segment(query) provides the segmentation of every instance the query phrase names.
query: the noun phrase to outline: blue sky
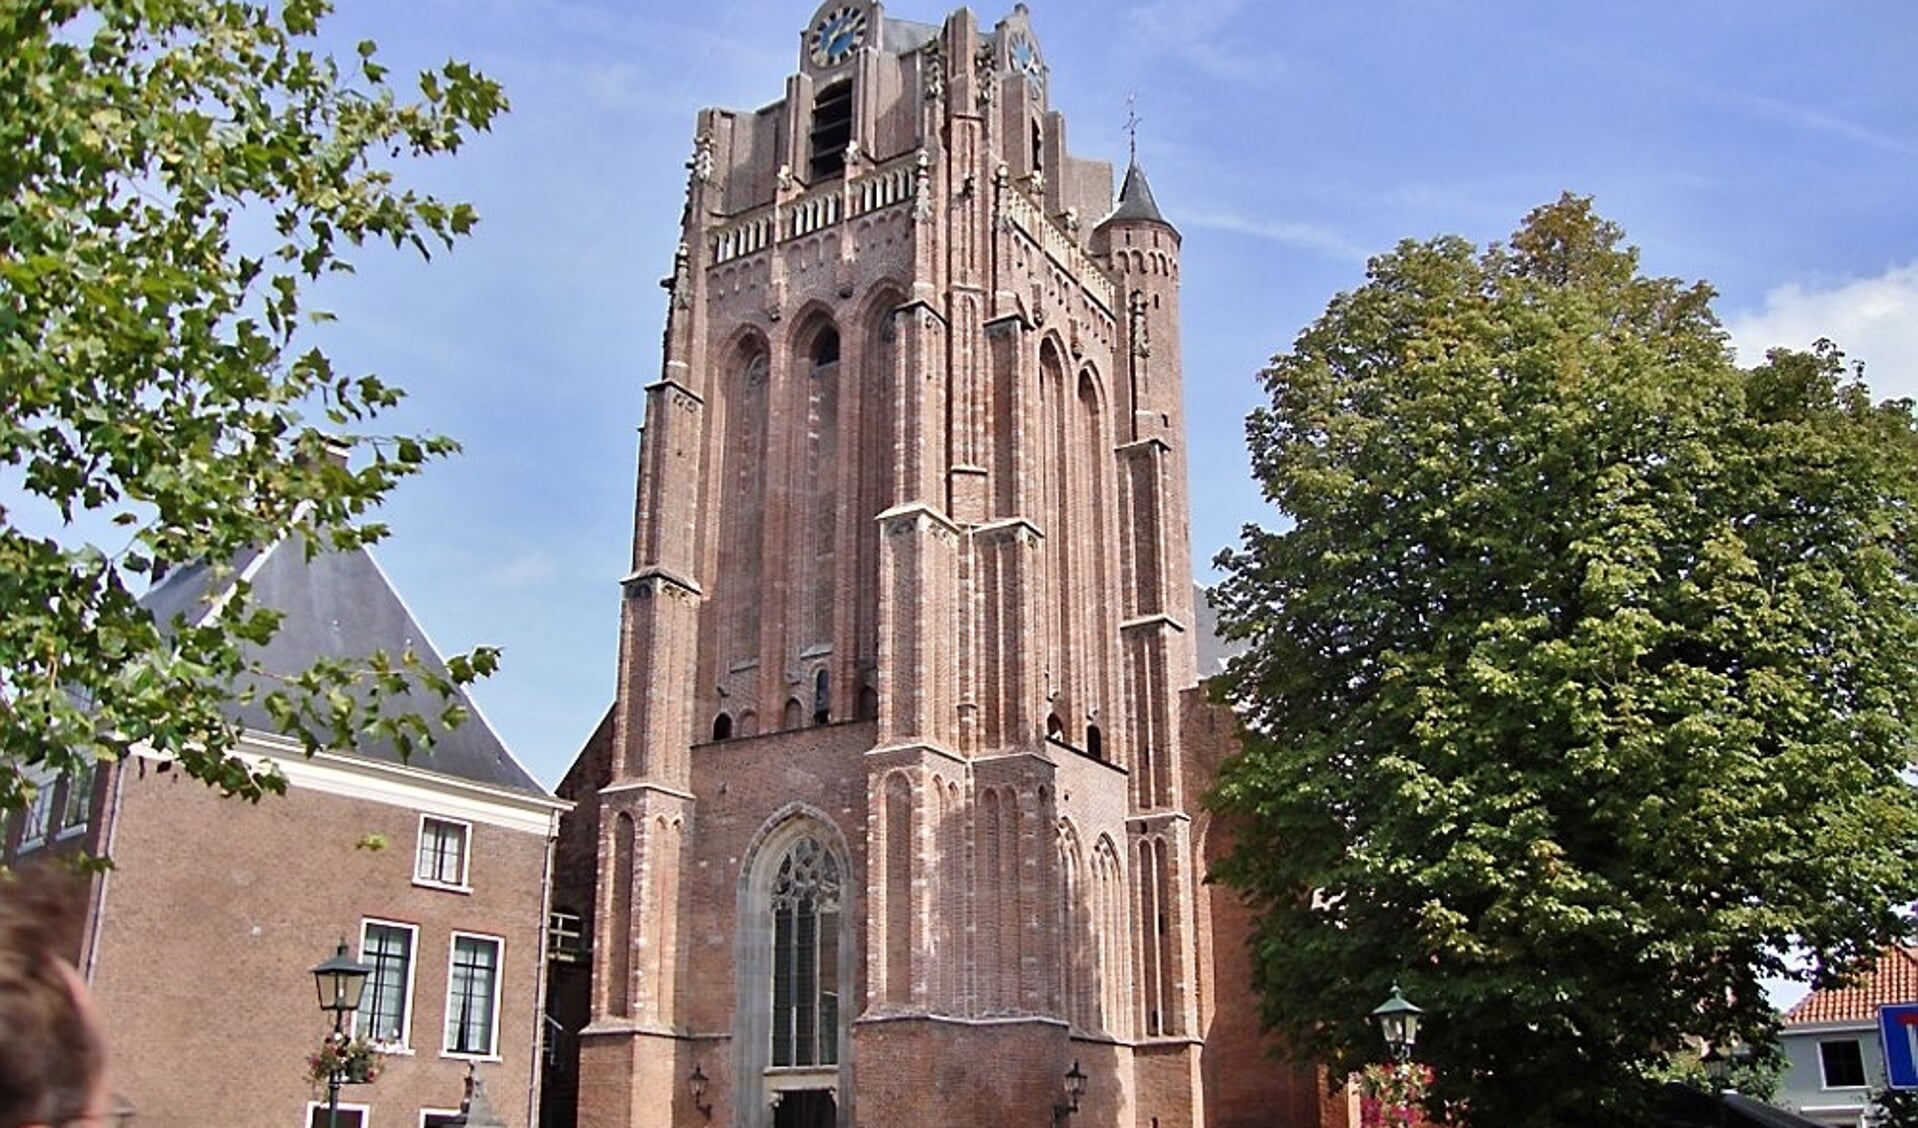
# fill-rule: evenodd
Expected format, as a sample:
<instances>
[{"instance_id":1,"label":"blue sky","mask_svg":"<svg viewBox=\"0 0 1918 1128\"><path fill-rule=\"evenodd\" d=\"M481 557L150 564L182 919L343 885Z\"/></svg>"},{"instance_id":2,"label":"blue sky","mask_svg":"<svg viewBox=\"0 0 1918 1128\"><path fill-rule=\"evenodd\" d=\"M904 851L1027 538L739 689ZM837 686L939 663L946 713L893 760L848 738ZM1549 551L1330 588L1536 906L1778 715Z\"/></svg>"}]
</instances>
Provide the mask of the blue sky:
<instances>
[{"instance_id":1,"label":"blue sky","mask_svg":"<svg viewBox=\"0 0 1918 1128\"><path fill-rule=\"evenodd\" d=\"M1866 362L1879 392L1918 395L1918 8L1905 0L1569 4L1404 0L1363 3L1031 0L1032 20L1074 152L1124 162L1127 94L1137 93L1139 153L1164 213L1184 232L1185 369L1199 572L1245 521L1273 521L1247 474L1240 423L1259 398L1255 374L1341 291L1362 281L1365 257L1405 238L1457 233L1480 242L1508 236L1526 211L1567 189L1586 193L1642 247L1649 271L1713 281L1733 337L1746 350L1829 335ZM750 0L676 4L629 0L342 0L325 33L343 46L370 36L398 68L466 58L505 84L515 111L456 158L413 168L412 183L476 203L483 219L476 237L429 265L371 248L358 256L359 274L322 295L341 320L324 338L342 370L374 370L412 393L396 425L439 429L461 440L466 453L402 487L385 511L395 533L376 553L439 646L503 645L505 668L477 691L483 711L538 778L555 783L613 696L619 579L628 561L641 388L657 376L664 300L696 110L707 104L754 108L779 98L813 6ZM898 0L891 15L936 23L949 11L942 0ZM976 8L989 26L1011 7Z\"/></svg>"}]
</instances>

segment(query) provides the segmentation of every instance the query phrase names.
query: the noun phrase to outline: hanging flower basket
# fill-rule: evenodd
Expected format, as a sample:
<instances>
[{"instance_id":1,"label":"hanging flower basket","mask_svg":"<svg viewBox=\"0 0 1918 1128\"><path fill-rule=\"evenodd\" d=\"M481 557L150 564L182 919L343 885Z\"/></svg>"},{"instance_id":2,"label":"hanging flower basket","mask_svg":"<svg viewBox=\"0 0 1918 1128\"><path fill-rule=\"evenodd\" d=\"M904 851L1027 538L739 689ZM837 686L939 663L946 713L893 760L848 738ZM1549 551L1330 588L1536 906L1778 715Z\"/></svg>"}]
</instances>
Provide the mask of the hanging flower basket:
<instances>
[{"instance_id":1,"label":"hanging flower basket","mask_svg":"<svg viewBox=\"0 0 1918 1128\"><path fill-rule=\"evenodd\" d=\"M1420 1128L1430 1123L1423 1115L1421 1104L1429 1092L1433 1077L1430 1067L1417 1062L1367 1065L1358 1078L1362 1128Z\"/></svg>"},{"instance_id":2,"label":"hanging flower basket","mask_svg":"<svg viewBox=\"0 0 1918 1128\"><path fill-rule=\"evenodd\" d=\"M308 1080L315 1084L325 1084L336 1072L344 1084L363 1084L375 1081L381 1071L383 1056L370 1041L363 1038L348 1038L342 1034L330 1034L324 1039L318 1052L308 1056Z\"/></svg>"}]
</instances>

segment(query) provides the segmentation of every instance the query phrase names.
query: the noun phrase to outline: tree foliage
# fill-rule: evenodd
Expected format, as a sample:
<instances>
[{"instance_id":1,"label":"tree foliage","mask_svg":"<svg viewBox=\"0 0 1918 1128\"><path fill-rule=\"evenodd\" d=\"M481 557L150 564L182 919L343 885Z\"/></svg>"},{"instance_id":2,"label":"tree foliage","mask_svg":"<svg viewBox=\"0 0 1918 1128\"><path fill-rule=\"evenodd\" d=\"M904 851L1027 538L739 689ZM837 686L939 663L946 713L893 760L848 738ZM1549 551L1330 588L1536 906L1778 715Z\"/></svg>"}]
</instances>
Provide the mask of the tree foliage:
<instances>
[{"instance_id":1,"label":"tree foliage","mask_svg":"<svg viewBox=\"0 0 1918 1128\"><path fill-rule=\"evenodd\" d=\"M1830 344L1736 368L1703 286L1643 276L1619 229L1572 196L1534 211L1508 245L1479 250L1457 237L1400 244L1263 372L1272 403L1247 421L1254 471L1290 528L1246 528L1241 548L1222 555L1221 624L1250 646L1225 679L1250 733L1213 797L1240 837L1222 876L1250 896L1260 916L1253 954L1266 1018L1294 1048L1345 1069L1379 1054L1365 1017L1395 980L1429 1013L1418 1056L1436 1067L1435 1102L1462 1102L1473 1125L1629 1124L1651 1092L1645 1080L1688 1035L1765 1045L1775 1024L1759 979L1791 973L1783 954L1800 947L1821 979L1847 969L1908 927L1897 908L1918 900L1918 803L1906 778L1918 681L1918 596L1912 566L1918 506L1918 436L1909 402L1874 403Z\"/></svg>"},{"instance_id":2,"label":"tree foliage","mask_svg":"<svg viewBox=\"0 0 1918 1128\"><path fill-rule=\"evenodd\" d=\"M1918 1090L1882 1088L1873 1093L1871 1112L1866 1120L1870 1128L1918 1128Z\"/></svg>"},{"instance_id":3,"label":"tree foliage","mask_svg":"<svg viewBox=\"0 0 1918 1128\"><path fill-rule=\"evenodd\" d=\"M397 97L370 41L344 67L317 45L324 0L0 0L0 461L0 502L12 495L16 513L0 513L0 811L22 804L40 776L149 745L225 791L255 797L281 782L233 757L232 698L254 694L308 750L375 737L408 749L431 736L429 719L380 703L422 683L439 692L446 723L459 720L452 686L491 668L495 655L484 648L441 669L414 652L304 670L260 670L257 655L278 622L236 583L221 612L203 625L156 622L136 598L157 560L227 565L241 550L293 537L315 550L359 548L385 532L365 515L402 478L456 447L443 436L383 434L374 427L402 393L374 376L341 374L298 334L324 315L301 302L317 280L352 269L344 254L368 242L427 252L471 231L474 211L401 186L392 169L405 158L452 152L506 107L497 85L457 61L418 76L418 98ZM28 532L18 511L29 504L55 515L52 536Z\"/></svg>"}]
</instances>

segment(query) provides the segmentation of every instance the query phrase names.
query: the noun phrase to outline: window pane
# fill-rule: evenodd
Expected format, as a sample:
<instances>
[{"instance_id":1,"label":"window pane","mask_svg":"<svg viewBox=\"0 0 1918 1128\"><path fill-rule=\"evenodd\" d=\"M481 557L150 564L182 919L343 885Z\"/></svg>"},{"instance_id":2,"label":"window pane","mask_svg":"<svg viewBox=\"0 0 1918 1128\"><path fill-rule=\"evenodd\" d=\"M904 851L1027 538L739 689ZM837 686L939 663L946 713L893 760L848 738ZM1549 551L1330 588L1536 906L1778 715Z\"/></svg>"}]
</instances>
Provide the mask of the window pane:
<instances>
[{"instance_id":1,"label":"window pane","mask_svg":"<svg viewBox=\"0 0 1918 1128\"><path fill-rule=\"evenodd\" d=\"M445 1048L447 1052L489 1056L494 1052L493 1031L494 1002L496 997L499 946L497 941L478 937L455 936L448 1002Z\"/></svg>"},{"instance_id":2,"label":"window pane","mask_svg":"<svg viewBox=\"0 0 1918 1128\"><path fill-rule=\"evenodd\" d=\"M837 862L816 838L799 838L784 856L772 890L773 939L772 1060L773 1067L801 1067L836 1064L839 996L839 879Z\"/></svg>"},{"instance_id":3,"label":"window pane","mask_svg":"<svg viewBox=\"0 0 1918 1128\"><path fill-rule=\"evenodd\" d=\"M37 785L38 789L32 802L27 808L25 829L22 836L22 844L38 841L53 832L54 803L56 784L53 778Z\"/></svg>"},{"instance_id":4,"label":"window pane","mask_svg":"<svg viewBox=\"0 0 1918 1128\"><path fill-rule=\"evenodd\" d=\"M379 1042L402 1043L405 1037L413 932L401 926L368 923L364 931L361 960L373 968L358 1019L357 1030L360 1035Z\"/></svg>"},{"instance_id":5,"label":"window pane","mask_svg":"<svg viewBox=\"0 0 1918 1128\"><path fill-rule=\"evenodd\" d=\"M1820 1042L1820 1048L1825 1086L1829 1088L1848 1087L1861 1087L1866 1084L1860 1045L1856 1040Z\"/></svg>"},{"instance_id":6,"label":"window pane","mask_svg":"<svg viewBox=\"0 0 1918 1128\"><path fill-rule=\"evenodd\" d=\"M775 911L773 971L772 1062L774 1066L793 1066L793 1023L794 1019L793 968L795 957L794 932L794 914L789 908Z\"/></svg>"},{"instance_id":7,"label":"window pane","mask_svg":"<svg viewBox=\"0 0 1918 1128\"><path fill-rule=\"evenodd\" d=\"M817 947L817 919L811 901L803 901L796 915L795 970L795 1026L796 1032L795 1065L816 1065L817 978L816 973Z\"/></svg>"},{"instance_id":8,"label":"window pane","mask_svg":"<svg viewBox=\"0 0 1918 1128\"><path fill-rule=\"evenodd\" d=\"M461 885L465 883L465 859L467 828L461 824L430 818L422 820L416 875L418 880L450 885Z\"/></svg>"},{"instance_id":9,"label":"window pane","mask_svg":"<svg viewBox=\"0 0 1918 1128\"><path fill-rule=\"evenodd\" d=\"M60 822L62 831L85 825L91 818L95 773L95 766L90 764L67 777L67 794Z\"/></svg>"},{"instance_id":10,"label":"window pane","mask_svg":"<svg viewBox=\"0 0 1918 1128\"><path fill-rule=\"evenodd\" d=\"M818 916L819 955L817 963L819 987L818 1052L816 1063L824 1065L837 1064L836 1034L838 1023L838 913L821 912Z\"/></svg>"}]
</instances>

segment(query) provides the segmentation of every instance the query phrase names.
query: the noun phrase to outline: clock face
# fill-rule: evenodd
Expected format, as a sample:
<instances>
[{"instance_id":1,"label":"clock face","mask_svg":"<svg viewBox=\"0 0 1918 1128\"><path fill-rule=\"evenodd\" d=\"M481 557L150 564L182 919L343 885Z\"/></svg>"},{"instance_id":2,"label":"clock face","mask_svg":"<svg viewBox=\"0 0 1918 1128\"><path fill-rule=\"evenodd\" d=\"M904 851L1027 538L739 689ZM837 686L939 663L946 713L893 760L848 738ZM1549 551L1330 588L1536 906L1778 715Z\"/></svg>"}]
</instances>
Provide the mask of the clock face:
<instances>
[{"instance_id":1,"label":"clock face","mask_svg":"<svg viewBox=\"0 0 1918 1128\"><path fill-rule=\"evenodd\" d=\"M1044 65L1030 36L1022 31L1015 32L1008 44L1008 55L1011 69L1027 78L1030 84L1037 90L1044 82Z\"/></svg>"},{"instance_id":2,"label":"clock face","mask_svg":"<svg viewBox=\"0 0 1918 1128\"><path fill-rule=\"evenodd\" d=\"M809 38L810 57L815 64L821 66L835 66L847 59L853 51L863 44L867 26L867 14L861 9L851 5L842 5L825 15L813 29Z\"/></svg>"}]
</instances>

